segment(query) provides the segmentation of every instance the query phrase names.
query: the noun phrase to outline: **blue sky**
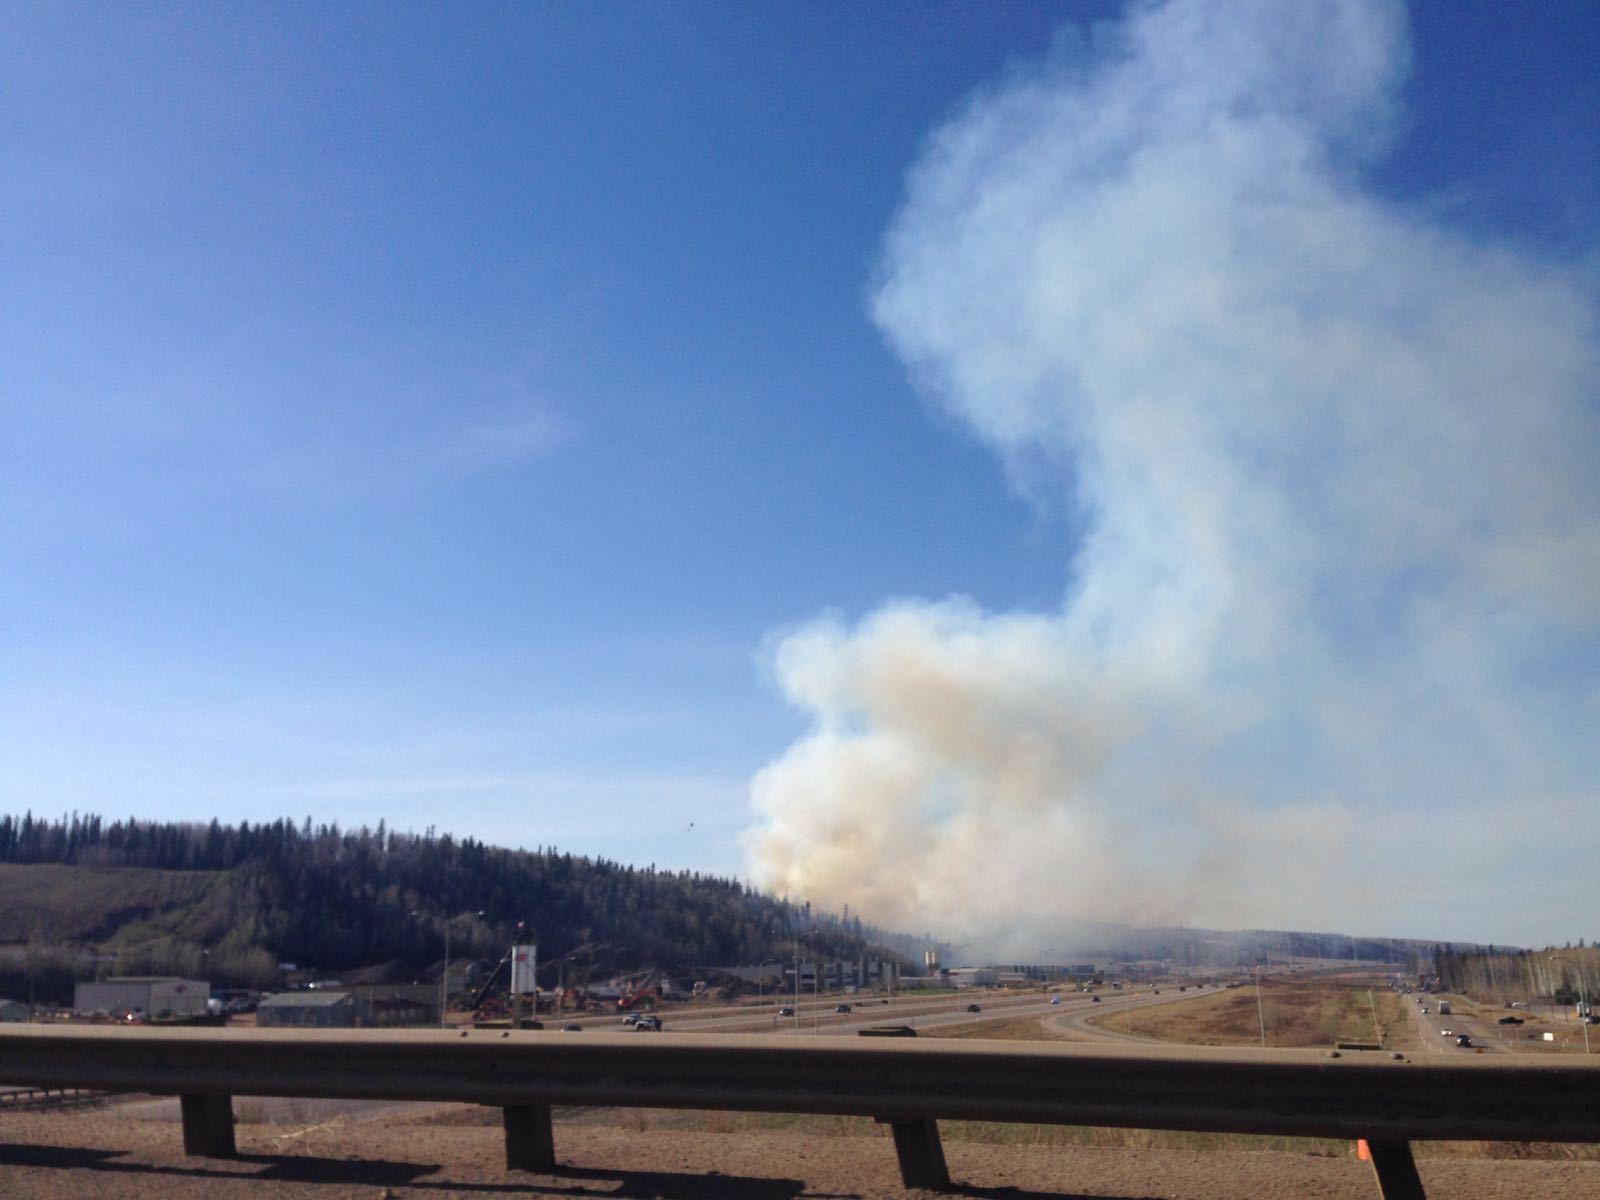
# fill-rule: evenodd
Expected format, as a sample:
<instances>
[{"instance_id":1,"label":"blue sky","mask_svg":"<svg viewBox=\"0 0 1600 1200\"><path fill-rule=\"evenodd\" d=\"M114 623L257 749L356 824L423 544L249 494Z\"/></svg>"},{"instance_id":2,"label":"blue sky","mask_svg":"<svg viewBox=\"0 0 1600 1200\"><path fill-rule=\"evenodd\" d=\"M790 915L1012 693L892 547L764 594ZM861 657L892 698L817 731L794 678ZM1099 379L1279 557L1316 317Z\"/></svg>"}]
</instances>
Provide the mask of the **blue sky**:
<instances>
[{"instance_id":1,"label":"blue sky","mask_svg":"<svg viewBox=\"0 0 1600 1200\"><path fill-rule=\"evenodd\" d=\"M964 129L974 94L998 103L1095 72L1115 52L1117 4L565 6L7 6L0 21L0 805L177 819L301 817L451 831L488 840L759 877L861 909L837 877L784 871L741 838L772 819L750 792L825 728L893 732L873 701L812 701L777 662L830 611L859 648L886 601L967 597L982 614L1068 614L1097 511L1057 449L1019 442L942 375L963 361L931 333L940 319L885 305L914 257L886 249L938 183L937 130ZM1372 146L1329 169L1374 204L1449 237L1592 282L1600 231L1600 10L1591 4L1450 4L1413 6ZM1524 941L1589 934L1531 892L1537 843L1498 859L1481 908L1431 884L1393 910L1332 899L1315 910L1360 932ZM1258 723L1208 751L1241 812L1331 804L1346 748L1312 715L1328 776L1313 783L1259 748L1283 731ZM1594 700L1593 623L1525 631L1517 676L1535 697ZM1104 915L1289 924L1307 914L1260 896L1237 908L1174 895L1170 910ZM1117 734L1096 793L1115 794L1175 710L1138 700L1144 734ZM1539 782L1540 796L1589 820L1581 742L1557 738L1564 775ZM1412 779L1383 779L1383 806L1421 827L1434 799ZM914 811L947 819L959 763L918 788ZM817 811L873 813L875 800L841 784ZM1144 870L1164 871L1178 849L1142 842L1127 851ZM1212 696L1239 672L1211 663L1185 692ZM1469 723L1418 732L1445 759ZM1056 829L1083 853L1106 854L1109 834ZM952 913L887 906L885 919L949 921ZM1578 891L1591 867L1575 861L1559 876Z\"/></svg>"}]
</instances>

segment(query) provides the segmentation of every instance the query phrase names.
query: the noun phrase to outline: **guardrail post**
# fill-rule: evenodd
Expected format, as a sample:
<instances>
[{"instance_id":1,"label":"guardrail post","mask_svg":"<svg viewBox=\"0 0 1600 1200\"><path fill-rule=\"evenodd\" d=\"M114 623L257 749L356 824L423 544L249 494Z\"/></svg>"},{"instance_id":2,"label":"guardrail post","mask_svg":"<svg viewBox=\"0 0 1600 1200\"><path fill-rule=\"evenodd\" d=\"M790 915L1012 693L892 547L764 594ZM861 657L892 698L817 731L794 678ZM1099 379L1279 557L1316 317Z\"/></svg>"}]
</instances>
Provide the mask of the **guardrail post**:
<instances>
[{"instance_id":1,"label":"guardrail post","mask_svg":"<svg viewBox=\"0 0 1600 1200\"><path fill-rule=\"evenodd\" d=\"M185 1094L180 1097L184 1148L185 1155L211 1157L232 1157L236 1155L236 1147L231 1095L223 1094L191 1095Z\"/></svg>"},{"instance_id":2,"label":"guardrail post","mask_svg":"<svg viewBox=\"0 0 1600 1200\"><path fill-rule=\"evenodd\" d=\"M1414 1161L1409 1142L1366 1139L1370 1156L1382 1200L1425 1200L1425 1194Z\"/></svg>"},{"instance_id":3,"label":"guardrail post","mask_svg":"<svg viewBox=\"0 0 1600 1200\"><path fill-rule=\"evenodd\" d=\"M877 1118L878 1124L888 1124L891 1128L904 1187L941 1191L950 1189L949 1175L936 1120L931 1118Z\"/></svg>"},{"instance_id":4,"label":"guardrail post","mask_svg":"<svg viewBox=\"0 0 1600 1200\"><path fill-rule=\"evenodd\" d=\"M550 1106L546 1104L506 1106L502 1109L505 1139L507 1169L552 1173L556 1167Z\"/></svg>"}]
</instances>

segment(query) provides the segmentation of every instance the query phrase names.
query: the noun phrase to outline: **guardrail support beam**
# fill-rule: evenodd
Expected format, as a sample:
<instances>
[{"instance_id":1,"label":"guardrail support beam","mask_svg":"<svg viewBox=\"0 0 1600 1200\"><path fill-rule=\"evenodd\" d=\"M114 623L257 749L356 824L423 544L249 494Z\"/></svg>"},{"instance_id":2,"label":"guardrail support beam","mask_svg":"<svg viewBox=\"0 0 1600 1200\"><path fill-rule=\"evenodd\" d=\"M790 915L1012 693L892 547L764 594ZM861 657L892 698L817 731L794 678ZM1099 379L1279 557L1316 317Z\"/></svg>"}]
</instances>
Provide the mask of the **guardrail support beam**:
<instances>
[{"instance_id":1,"label":"guardrail support beam","mask_svg":"<svg viewBox=\"0 0 1600 1200\"><path fill-rule=\"evenodd\" d=\"M1375 1179L1385 1200L1421 1200L1412 1143L1426 1140L1600 1142L1600 1059L1564 1056L1433 1062L1420 1056L1329 1059L1323 1051L1102 1050L1084 1045L944 1044L918 1039L572 1036L518 1037L469 1031L135 1029L21 1025L0 1031L0 1082L28 1088L88 1088L182 1096L185 1151L196 1156L235 1154L230 1095L289 1096L469 1103L502 1109L510 1168L551 1171L555 1161L547 1106L606 1106L870 1116L891 1127L903 1180L912 1187L947 1188L949 1175L935 1119L1236 1132L1345 1139L1368 1131Z\"/></svg>"},{"instance_id":2,"label":"guardrail support beam","mask_svg":"<svg viewBox=\"0 0 1600 1200\"><path fill-rule=\"evenodd\" d=\"M235 1131L232 1108L232 1096L224 1094L191 1095L185 1094L180 1097L184 1149L185 1155L208 1157L232 1157L236 1155Z\"/></svg>"},{"instance_id":3,"label":"guardrail support beam","mask_svg":"<svg viewBox=\"0 0 1600 1200\"><path fill-rule=\"evenodd\" d=\"M507 1169L529 1171L548 1174L556 1169L550 1106L546 1104L507 1106L502 1109L505 1139Z\"/></svg>"},{"instance_id":4,"label":"guardrail support beam","mask_svg":"<svg viewBox=\"0 0 1600 1200\"><path fill-rule=\"evenodd\" d=\"M877 1122L891 1127L903 1184L907 1189L950 1190L950 1180L936 1120L931 1118L896 1119L879 1117Z\"/></svg>"},{"instance_id":5,"label":"guardrail support beam","mask_svg":"<svg viewBox=\"0 0 1600 1200\"><path fill-rule=\"evenodd\" d=\"M1414 1161L1409 1142L1367 1139L1367 1145L1382 1200L1425 1200L1425 1194Z\"/></svg>"}]
</instances>

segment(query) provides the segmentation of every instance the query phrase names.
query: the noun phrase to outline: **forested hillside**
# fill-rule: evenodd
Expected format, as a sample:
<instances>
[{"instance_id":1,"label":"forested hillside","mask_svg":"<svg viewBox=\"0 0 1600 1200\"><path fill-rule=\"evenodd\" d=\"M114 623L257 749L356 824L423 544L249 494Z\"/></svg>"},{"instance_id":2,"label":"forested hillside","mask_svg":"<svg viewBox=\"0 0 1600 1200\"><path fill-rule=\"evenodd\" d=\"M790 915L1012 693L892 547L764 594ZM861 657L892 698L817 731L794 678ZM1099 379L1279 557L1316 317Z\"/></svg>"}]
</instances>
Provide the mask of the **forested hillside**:
<instances>
[{"instance_id":1,"label":"forested hillside","mask_svg":"<svg viewBox=\"0 0 1600 1200\"><path fill-rule=\"evenodd\" d=\"M761 894L735 881L689 872L666 872L557 852L505 850L431 831L419 835L278 820L256 825L158 823L72 815L56 822L27 816L0 818L0 940L13 945L11 980L20 971L47 972L55 988L63 971L82 973L80 948L92 945L114 952L118 971L205 971L215 982L268 983L282 960L334 971L393 960L420 971L441 959L448 925L453 956L498 956L523 921L548 964L576 951L591 969L626 969L645 965L685 967L754 963L790 955L797 936L806 955L853 958L895 938L861 924Z\"/></svg>"}]
</instances>

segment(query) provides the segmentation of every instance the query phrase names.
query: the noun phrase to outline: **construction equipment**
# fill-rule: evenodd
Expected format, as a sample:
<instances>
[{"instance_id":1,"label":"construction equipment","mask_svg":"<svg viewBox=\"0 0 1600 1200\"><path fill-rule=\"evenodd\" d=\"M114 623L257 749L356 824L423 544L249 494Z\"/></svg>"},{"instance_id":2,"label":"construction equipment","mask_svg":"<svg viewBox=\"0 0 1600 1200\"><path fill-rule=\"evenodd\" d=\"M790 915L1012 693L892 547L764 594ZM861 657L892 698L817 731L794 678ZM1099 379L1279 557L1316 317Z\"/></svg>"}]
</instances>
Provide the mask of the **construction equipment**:
<instances>
[{"instance_id":1,"label":"construction equipment","mask_svg":"<svg viewBox=\"0 0 1600 1200\"><path fill-rule=\"evenodd\" d=\"M659 977L655 971L649 971L627 983L622 996L617 1000L617 1012L626 1012L638 1009L653 1010L662 1000Z\"/></svg>"}]
</instances>

